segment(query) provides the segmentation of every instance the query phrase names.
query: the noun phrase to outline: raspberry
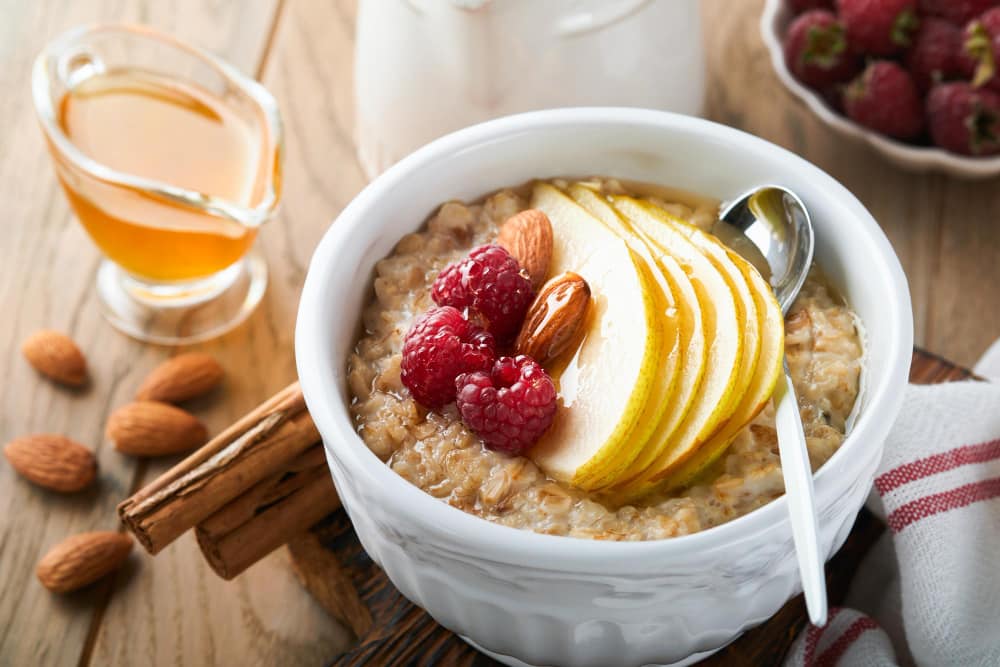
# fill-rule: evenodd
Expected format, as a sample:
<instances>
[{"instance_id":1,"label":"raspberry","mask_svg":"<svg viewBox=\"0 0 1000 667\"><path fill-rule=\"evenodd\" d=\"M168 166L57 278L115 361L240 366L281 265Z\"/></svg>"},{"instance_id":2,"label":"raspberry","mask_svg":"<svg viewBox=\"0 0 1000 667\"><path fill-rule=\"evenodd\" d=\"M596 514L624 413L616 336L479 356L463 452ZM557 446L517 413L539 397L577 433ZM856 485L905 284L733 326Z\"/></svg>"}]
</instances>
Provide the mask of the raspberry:
<instances>
[{"instance_id":1,"label":"raspberry","mask_svg":"<svg viewBox=\"0 0 1000 667\"><path fill-rule=\"evenodd\" d=\"M431 310L417 318L404 340L401 365L401 380L418 402L430 409L440 408L455 399L455 378L462 373L490 368L495 358L495 343L492 335L465 319L460 311L451 307L439 307Z\"/></svg>"},{"instance_id":2,"label":"raspberry","mask_svg":"<svg viewBox=\"0 0 1000 667\"><path fill-rule=\"evenodd\" d=\"M791 10L796 15L810 10L819 9L833 9L834 0L789 0L788 3Z\"/></svg>"},{"instance_id":3,"label":"raspberry","mask_svg":"<svg viewBox=\"0 0 1000 667\"><path fill-rule=\"evenodd\" d=\"M960 66L966 76L970 77L974 86L979 87L984 86L1000 93L1000 77L997 70L1000 63L1000 7L986 12L968 23L964 30L962 48L959 57Z\"/></svg>"},{"instance_id":4,"label":"raspberry","mask_svg":"<svg viewBox=\"0 0 1000 667\"><path fill-rule=\"evenodd\" d=\"M529 356L520 355L516 357L500 357L489 372L481 371L460 375L455 381L457 392L457 406L466 425L482 439L488 448L517 456L531 447L549 427L556 412L556 391L552 381L544 369Z\"/></svg>"},{"instance_id":5,"label":"raspberry","mask_svg":"<svg viewBox=\"0 0 1000 667\"><path fill-rule=\"evenodd\" d=\"M510 342L518 332L534 295L530 281L517 262L504 248L494 243L474 248L464 260L450 265L440 272L432 287L431 297L438 305L455 307L466 312L469 318L480 323L502 343Z\"/></svg>"},{"instance_id":6,"label":"raspberry","mask_svg":"<svg viewBox=\"0 0 1000 667\"><path fill-rule=\"evenodd\" d=\"M913 35L919 24L915 9L915 0L837 0L838 14L845 27L849 44L856 52L869 55L886 56L897 53L910 45Z\"/></svg>"},{"instance_id":7,"label":"raspberry","mask_svg":"<svg viewBox=\"0 0 1000 667\"><path fill-rule=\"evenodd\" d=\"M962 68L959 62L962 44L961 31L954 25L942 19L927 18L922 21L920 28L914 38L913 45L906 55L906 65L920 89L927 92L935 83L962 75Z\"/></svg>"},{"instance_id":8,"label":"raspberry","mask_svg":"<svg viewBox=\"0 0 1000 667\"><path fill-rule=\"evenodd\" d=\"M860 69L858 57L848 49L843 26L831 12L823 10L813 10L800 15L791 23L785 37L784 52L787 65L795 77L806 85L819 89L823 89L853 77Z\"/></svg>"},{"instance_id":9,"label":"raspberry","mask_svg":"<svg viewBox=\"0 0 1000 667\"><path fill-rule=\"evenodd\" d=\"M1000 153L1000 95L989 90L976 89L964 81L936 85L927 96L927 114L930 133L934 143L943 148L961 154L982 156Z\"/></svg>"},{"instance_id":10,"label":"raspberry","mask_svg":"<svg viewBox=\"0 0 1000 667\"><path fill-rule=\"evenodd\" d=\"M992 7L1000 5L1000 0L918 0L918 8L921 14L937 16L949 21L956 25L961 26Z\"/></svg>"},{"instance_id":11,"label":"raspberry","mask_svg":"<svg viewBox=\"0 0 1000 667\"><path fill-rule=\"evenodd\" d=\"M852 120L885 135L901 139L912 139L921 133L924 120L923 104L917 87L909 73L896 63L887 61L874 61L848 87L844 96L845 111Z\"/></svg>"}]
</instances>

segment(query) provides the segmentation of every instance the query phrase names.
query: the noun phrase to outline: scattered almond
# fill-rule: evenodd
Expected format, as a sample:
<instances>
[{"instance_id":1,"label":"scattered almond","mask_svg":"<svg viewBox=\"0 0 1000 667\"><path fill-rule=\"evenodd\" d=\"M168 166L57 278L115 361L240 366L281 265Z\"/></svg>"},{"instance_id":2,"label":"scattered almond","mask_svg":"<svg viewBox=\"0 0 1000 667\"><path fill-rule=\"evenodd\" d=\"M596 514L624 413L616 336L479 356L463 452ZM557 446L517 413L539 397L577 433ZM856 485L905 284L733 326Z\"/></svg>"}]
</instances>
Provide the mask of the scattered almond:
<instances>
[{"instance_id":1,"label":"scattered almond","mask_svg":"<svg viewBox=\"0 0 1000 667\"><path fill-rule=\"evenodd\" d=\"M138 401L119 408L111 415L107 424L106 433L120 452L137 456L165 456L188 451L203 444L207 438L207 430L199 420L184 410L165 403L153 401Z\"/></svg>"},{"instance_id":2,"label":"scattered almond","mask_svg":"<svg viewBox=\"0 0 1000 667\"><path fill-rule=\"evenodd\" d=\"M219 363L211 356L203 353L185 353L177 356L159 365L149 374L139 388L136 395L137 400L148 400L177 403L201 396L216 387L222 380L224 372Z\"/></svg>"},{"instance_id":3,"label":"scattered almond","mask_svg":"<svg viewBox=\"0 0 1000 667\"><path fill-rule=\"evenodd\" d=\"M577 336L585 320L591 294L589 286L584 278L575 273L566 272L551 279L541 288L529 309L515 344L517 354L526 354L543 364L559 356Z\"/></svg>"},{"instance_id":4,"label":"scattered almond","mask_svg":"<svg viewBox=\"0 0 1000 667\"><path fill-rule=\"evenodd\" d=\"M496 242L503 247L516 259L527 273L534 289L538 290L547 277L553 251L553 233L550 220L544 212L536 209L530 209L521 212L506 220L501 226Z\"/></svg>"},{"instance_id":5,"label":"scattered almond","mask_svg":"<svg viewBox=\"0 0 1000 667\"><path fill-rule=\"evenodd\" d=\"M34 333L25 340L22 346L22 352L29 362L37 371L59 383L70 386L82 386L87 381L87 367L85 358L77 345L67 335L51 330L41 330Z\"/></svg>"},{"instance_id":6,"label":"scattered almond","mask_svg":"<svg viewBox=\"0 0 1000 667\"><path fill-rule=\"evenodd\" d=\"M121 567L132 549L132 540L129 535L110 531L84 533L69 537L51 549L39 562L36 569L36 575L42 585L51 591L59 593L71 592L96 581L102 577Z\"/></svg>"},{"instance_id":7,"label":"scattered almond","mask_svg":"<svg viewBox=\"0 0 1000 667\"><path fill-rule=\"evenodd\" d=\"M5 446L4 453L12 467L20 474L31 482L58 492L68 493L82 490L91 484L96 476L97 466L96 458L88 448L64 436L56 434L35 434L16 438Z\"/></svg>"}]
</instances>

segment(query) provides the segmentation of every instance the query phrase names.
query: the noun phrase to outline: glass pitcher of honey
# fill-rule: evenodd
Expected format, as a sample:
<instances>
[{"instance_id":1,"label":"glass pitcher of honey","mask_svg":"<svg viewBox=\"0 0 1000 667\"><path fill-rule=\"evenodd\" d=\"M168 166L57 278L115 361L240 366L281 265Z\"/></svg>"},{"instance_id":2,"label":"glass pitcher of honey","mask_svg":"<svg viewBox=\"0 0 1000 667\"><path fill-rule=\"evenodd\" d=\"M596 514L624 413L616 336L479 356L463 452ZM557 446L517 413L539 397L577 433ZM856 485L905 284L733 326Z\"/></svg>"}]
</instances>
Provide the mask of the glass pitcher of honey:
<instances>
[{"instance_id":1,"label":"glass pitcher of honey","mask_svg":"<svg viewBox=\"0 0 1000 667\"><path fill-rule=\"evenodd\" d=\"M33 100L60 182L79 221L105 257L97 274L97 290L107 318L119 329L138 339L165 344L189 343L217 336L243 321L260 301L267 283L267 266L254 245L259 227L273 216L280 197L282 130L276 101L262 86L215 56L144 26L108 24L77 28L53 40L36 59L32 75Z\"/></svg>"}]
</instances>

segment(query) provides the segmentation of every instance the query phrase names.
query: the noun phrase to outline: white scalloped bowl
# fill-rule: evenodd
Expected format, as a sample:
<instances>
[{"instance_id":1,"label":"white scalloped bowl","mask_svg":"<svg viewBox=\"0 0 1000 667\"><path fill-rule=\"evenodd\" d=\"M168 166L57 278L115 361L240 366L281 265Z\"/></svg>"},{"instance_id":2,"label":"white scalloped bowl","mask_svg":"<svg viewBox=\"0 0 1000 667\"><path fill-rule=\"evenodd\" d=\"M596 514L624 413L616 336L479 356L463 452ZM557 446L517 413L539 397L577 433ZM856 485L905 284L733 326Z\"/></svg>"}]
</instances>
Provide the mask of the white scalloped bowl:
<instances>
[{"instance_id":1,"label":"white scalloped bowl","mask_svg":"<svg viewBox=\"0 0 1000 667\"><path fill-rule=\"evenodd\" d=\"M892 139L861 126L831 108L818 93L805 86L793 77L785 62L782 46L783 35L791 19L791 13L783 0L766 0L760 21L760 32L770 55L771 62L778 77L788 90L801 100L827 125L838 133L869 145L895 165L911 171L919 172L938 171L962 178L977 179L988 178L1000 175L1000 156L975 158L958 155L936 147L911 145Z\"/></svg>"},{"instance_id":2,"label":"white scalloped bowl","mask_svg":"<svg viewBox=\"0 0 1000 667\"><path fill-rule=\"evenodd\" d=\"M366 447L355 431L346 384L346 360L357 339L360 309L370 297L372 268L404 234L415 230L440 203L452 199L473 199L504 186L546 177L596 174L661 183L727 198L760 183L781 183L799 194L811 211L817 232L817 259L866 324L866 388L852 433L815 477L823 554L832 555L843 543L869 491L887 433L899 409L911 359L912 317L905 277L889 243L871 215L844 187L814 166L786 150L735 129L691 117L640 109L586 108L545 111L508 117L462 130L425 146L377 178L343 210L315 251L305 283L296 328L297 366L305 399L322 436L335 483L365 550L381 565L398 589L442 624L511 664L595 666L687 662L726 644L747 628L768 619L800 588L784 497L727 524L692 535L659 541L614 543L538 534L494 524L447 505L401 479Z\"/></svg>"}]
</instances>

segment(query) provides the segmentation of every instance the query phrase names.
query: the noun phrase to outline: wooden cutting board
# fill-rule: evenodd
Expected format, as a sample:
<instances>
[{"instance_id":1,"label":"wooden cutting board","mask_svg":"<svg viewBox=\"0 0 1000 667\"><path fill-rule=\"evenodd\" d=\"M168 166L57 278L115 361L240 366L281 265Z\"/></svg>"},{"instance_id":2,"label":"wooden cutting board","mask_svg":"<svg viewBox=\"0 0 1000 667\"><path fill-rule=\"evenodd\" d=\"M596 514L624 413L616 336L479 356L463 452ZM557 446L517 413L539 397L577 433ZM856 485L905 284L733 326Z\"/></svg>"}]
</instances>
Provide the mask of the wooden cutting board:
<instances>
[{"instance_id":1,"label":"wooden cutting board","mask_svg":"<svg viewBox=\"0 0 1000 667\"><path fill-rule=\"evenodd\" d=\"M411 665L455 665L463 667L492 667L499 664L472 648L455 635L436 623L427 613L404 598L362 548L345 513L341 511L328 518L313 530L321 542L340 562L343 573L371 614L372 624L353 649L338 657L331 656L334 666ZM699 664L706 666L747 667L780 664L794 639L807 622L804 599L800 596L791 600L767 622L747 632L727 647ZM857 566L884 529L884 524L863 509L846 543L827 565L827 583L831 607L842 602ZM937 356L918 349L914 352L910 378L913 383L930 384L971 378L971 373Z\"/></svg>"}]
</instances>

